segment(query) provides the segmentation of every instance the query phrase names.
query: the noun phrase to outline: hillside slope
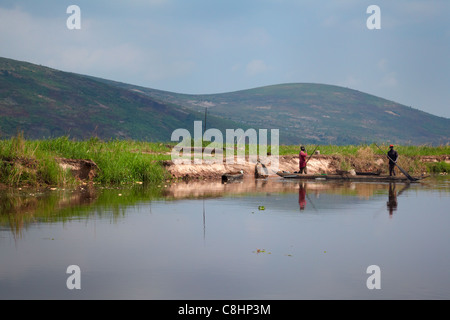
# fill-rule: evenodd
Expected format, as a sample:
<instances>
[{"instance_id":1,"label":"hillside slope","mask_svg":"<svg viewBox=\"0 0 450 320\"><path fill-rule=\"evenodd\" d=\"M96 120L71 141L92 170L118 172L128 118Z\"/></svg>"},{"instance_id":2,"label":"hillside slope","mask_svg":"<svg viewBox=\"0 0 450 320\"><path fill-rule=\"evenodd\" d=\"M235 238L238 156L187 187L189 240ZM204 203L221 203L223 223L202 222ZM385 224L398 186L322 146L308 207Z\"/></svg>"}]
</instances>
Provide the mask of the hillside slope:
<instances>
[{"instance_id":1,"label":"hillside slope","mask_svg":"<svg viewBox=\"0 0 450 320\"><path fill-rule=\"evenodd\" d=\"M85 76L60 71L41 66L9 59L0 58L0 137L4 138L15 135L19 131L23 131L27 138L38 139L68 135L73 138L83 139L95 136L104 139L116 138L155 141L170 141L172 132L178 128L188 129L193 135L193 121L202 120L204 115L187 108L183 108L164 102L160 102L144 94L110 85ZM208 117L208 124L222 130L238 125L233 122L214 117Z\"/></svg>"},{"instance_id":2,"label":"hillside slope","mask_svg":"<svg viewBox=\"0 0 450 320\"><path fill-rule=\"evenodd\" d=\"M208 112L255 128L280 128L280 143L291 144L311 143L330 144L354 144L376 142L390 142L400 144L446 144L450 142L450 119L440 117L381 98L352 89L322 84L295 83L275 85L228 93L201 95L180 94L146 88L138 89L156 99L177 104L194 110L201 111L208 106ZM120 85L129 89L135 89L139 87L124 84Z\"/></svg>"},{"instance_id":3,"label":"hillside slope","mask_svg":"<svg viewBox=\"0 0 450 320\"><path fill-rule=\"evenodd\" d=\"M225 129L249 128L262 129L280 129L280 144L355 144L377 142L390 142L398 144L450 144L450 119L440 117L365 93L342 87L320 84L283 84L227 93L202 95L182 94L152 89L98 78L60 71L45 67L0 57L0 137L9 137L22 130L27 138L43 138L69 135L74 138L84 139L94 135L104 139L116 138L155 141L169 141L173 131L178 128L186 128L193 134L193 121L204 120L205 107L208 108L208 128L217 128L225 134Z\"/></svg>"}]
</instances>

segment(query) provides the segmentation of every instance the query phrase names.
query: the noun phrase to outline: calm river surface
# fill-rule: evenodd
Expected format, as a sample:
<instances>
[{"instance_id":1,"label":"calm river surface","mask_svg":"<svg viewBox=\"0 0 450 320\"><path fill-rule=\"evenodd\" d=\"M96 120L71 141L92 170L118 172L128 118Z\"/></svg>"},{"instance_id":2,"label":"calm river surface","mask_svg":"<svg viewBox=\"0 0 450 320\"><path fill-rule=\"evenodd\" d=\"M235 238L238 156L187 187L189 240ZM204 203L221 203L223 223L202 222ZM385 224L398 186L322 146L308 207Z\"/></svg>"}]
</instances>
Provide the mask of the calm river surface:
<instances>
[{"instance_id":1,"label":"calm river surface","mask_svg":"<svg viewBox=\"0 0 450 320\"><path fill-rule=\"evenodd\" d=\"M400 184L311 182L303 183L294 180L270 179L227 184L202 182L182 183L161 188L138 185L124 188L87 188L81 191L65 190L42 191L18 190L0 190L0 299L267 299L450 299L450 179L445 177L431 177L418 184ZM82 287L70 290L67 285L69 277ZM79 272L71 273L66 273L68 266L79 266ZM375 273L367 272L368 266L379 266ZM379 289L369 289L368 283L380 285Z\"/></svg>"}]
</instances>

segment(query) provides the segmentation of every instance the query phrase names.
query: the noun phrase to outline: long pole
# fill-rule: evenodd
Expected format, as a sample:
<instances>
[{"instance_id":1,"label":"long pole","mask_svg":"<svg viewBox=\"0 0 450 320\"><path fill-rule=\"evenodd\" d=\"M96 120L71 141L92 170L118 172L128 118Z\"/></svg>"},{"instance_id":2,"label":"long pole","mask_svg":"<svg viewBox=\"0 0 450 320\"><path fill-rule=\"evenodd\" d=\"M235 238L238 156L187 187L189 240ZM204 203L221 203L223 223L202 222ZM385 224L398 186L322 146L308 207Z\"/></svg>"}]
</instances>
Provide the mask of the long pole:
<instances>
[{"instance_id":1,"label":"long pole","mask_svg":"<svg viewBox=\"0 0 450 320\"><path fill-rule=\"evenodd\" d=\"M406 177L411 181L414 181L418 180L412 177L402 168L396 163L397 162L393 160L388 156L390 155L386 155L389 160L393 162ZM379 150L383 152L384 154L384 152L375 142L375 144Z\"/></svg>"},{"instance_id":2,"label":"long pole","mask_svg":"<svg viewBox=\"0 0 450 320\"><path fill-rule=\"evenodd\" d=\"M317 149L319 145L317 145L313 152L312 152L310 156L306 162L306 164L307 164Z\"/></svg>"},{"instance_id":3,"label":"long pole","mask_svg":"<svg viewBox=\"0 0 450 320\"><path fill-rule=\"evenodd\" d=\"M204 133L206 131L206 127L207 117L207 107L205 107L205 118L204 129Z\"/></svg>"}]
</instances>

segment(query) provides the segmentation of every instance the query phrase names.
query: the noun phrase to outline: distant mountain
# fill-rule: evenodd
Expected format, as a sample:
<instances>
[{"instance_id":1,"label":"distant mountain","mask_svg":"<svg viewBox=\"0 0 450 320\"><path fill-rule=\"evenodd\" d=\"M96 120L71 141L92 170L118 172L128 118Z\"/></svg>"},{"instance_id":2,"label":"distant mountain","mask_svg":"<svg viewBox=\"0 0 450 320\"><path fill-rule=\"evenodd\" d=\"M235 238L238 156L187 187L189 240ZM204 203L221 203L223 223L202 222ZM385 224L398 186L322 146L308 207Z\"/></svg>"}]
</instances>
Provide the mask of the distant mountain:
<instances>
[{"instance_id":1,"label":"distant mountain","mask_svg":"<svg viewBox=\"0 0 450 320\"><path fill-rule=\"evenodd\" d=\"M179 94L66 72L15 60L0 58L0 137L9 137L21 130L30 138L54 137L64 135L82 139L95 135L104 139L114 138L156 141L169 141L173 131L178 128L186 128L193 134L193 121L204 119L204 113L207 106L207 127L220 129L225 136L225 129L252 128L279 129L281 144L354 144L376 142L392 142L398 144L446 144L450 142L450 119L440 117L365 93L342 87L320 84L283 84L227 93L202 95Z\"/></svg>"},{"instance_id":2,"label":"distant mountain","mask_svg":"<svg viewBox=\"0 0 450 320\"><path fill-rule=\"evenodd\" d=\"M355 90L331 85L302 83L282 84L228 93L197 95L182 94L116 83L119 87L140 91L155 99L176 104L201 112L207 107L209 113L255 128L280 128L280 143L291 144L311 143L324 144L355 144L377 142L387 142L416 145L425 144L446 144L450 142L450 119L437 116L381 98Z\"/></svg>"},{"instance_id":3,"label":"distant mountain","mask_svg":"<svg viewBox=\"0 0 450 320\"><path fill-rule=\"evenodd\" d=\"M8 138L22 131L27 138L35 139L55 137L66 135L78 139L83 139L95 136L104 139L114 138L153 141L170 141L172 132L178 128L188 129L193 136L193 121L204 119L204 113L200 113L184 107L176 106L168 102L160 101L135 90L122 89L86 76L64 72L33 64L4 58L0 58L0 138ZM207 119L208 125L222 130L239 126L235 122L212 116Z\"/></svg>"}]
</instances>

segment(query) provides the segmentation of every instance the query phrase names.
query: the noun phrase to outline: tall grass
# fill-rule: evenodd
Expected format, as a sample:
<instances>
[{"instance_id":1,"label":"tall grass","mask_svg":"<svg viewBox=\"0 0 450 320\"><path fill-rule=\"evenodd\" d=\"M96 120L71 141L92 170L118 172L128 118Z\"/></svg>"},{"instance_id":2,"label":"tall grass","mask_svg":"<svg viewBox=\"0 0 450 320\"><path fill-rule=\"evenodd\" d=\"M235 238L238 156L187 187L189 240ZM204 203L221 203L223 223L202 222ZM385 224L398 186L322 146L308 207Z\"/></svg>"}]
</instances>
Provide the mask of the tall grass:
<instances>
[{"instance_id":1,"label":"tall grass","mask_svg":"<svg viewBox=\"0 0 450 320\"><path fill-rule=\"evenodd\" d=\"M305 145L306 149L310 153L317 147L321 154L328 155L356 155L361 148L371 148L374 154L386 154L389 149L389 145L385 144L378 144L378 148L375 144L366 145L365 143L360 145L347 145L343 146L329 145ZM427 145L421 145L419 146L395 146L395 148L401 155L408 156L429 156L450 155L450 145L431 146ZM280 155L289 155L298 154L300 150L300 146L293 145L287 146L282 145L280 148Z\"/></svg>"},{"instance_id":2,"label":"tall grass","mask_svg":"<svg viewBox=\"0 0 450 320\"><path fill-rule=\"evenodd\" d=\"M88 159L94 161L99 169L94 181L104 184L113 184L137 182L148 183L159 183L171 177L162 165L162 160L170 160L170 152L174 144L153 143L127 140L115 140L103 141L97 138L80 141L72 140L68 137L43 140L26 140L20 132L15 137L5 140L0 140L0 183L11 186L26 185L74 185L78 182L67 169L63 169L57 162L55 158L82 159ZM320 154L344 157L343 167L348 167L355 164L353 159L359 159L361 166L369 166L373 157L378 154L385 154L388 149L388 145L379 145L383 152L374 144L370 145L351 145L345 146L323 145L317 146ZM409 161L408 167L419 167L417 157L431 155L437 156L450 154L450 145L432 146L423 146L395 146L402 158ZM298 154L300 146L287 146L281 145L279 149L279 155L287 155ZM449 165L445 163L439 163L426 166L429 172L449 172ZM306 145L307 150L310 155L316 147L315 145ZM248 145L246 145L246 153L248 153ZM269 144L267 151L271 152ZM204 142L204 146L211 144Z\"/></svg>"},{"instance_id":3,"label":"tall grass","mask_svg":"<svg viewBox=\"0 0 450 320\"><path fill-rule=\"evenodd\" d=\"M450 173L450 164L445 162L431 162L433 163L428 163L426 164L427 168L430 173Z\"/></svg>"},{"instance_id":4,"label":"tall grass","mask_svg":"<svg viewBox=\"0 0 450 320\"><path fill-rule=\"evenodd\" d=\"M360 145L349 145L345 146L325 145L304 145L310 155L316 148L323 155L337 156L340 160L340 170L348 170L355 166L359 168L364 168L374 167L375 155L385 155L389 149L389 145L383 144L364 144ZM419 146L397 146L393 147L399 152L399 164L403 168L411 173L421 173L426 172L433 173L450 172L450 164L443 162L424 163L420 161L420 157L425 156L437 156L450 155L450 145L431 146L427 145L421 145ZM300 146L280 146L280 155L295 155L299 153ZM387 170L384 166L382 170Z\"/></svg>"},{"instance_id":5,"label":"tall grass","mask_svg":"<svg viewBox=\"0 0 450 320\"><path fill-rule=\"evenodd\" d=\"M60 185L75 184L76 180L72 177L68 171L61 168L54 158L89 159L95 162L100 170L94 181L101 183L115 183L143 182L157 183L169 178L168 174L162 166L160 161L170 159L170 155L164 154L170 151L167 146L160 143L152 143L118 140L102 141L95 137L84 141L77 141L64 137L46 140L26 140L20 134L8 140L0 140L0 182L9 185L19 185L23 184L36 185L42 184L47 185Z\"/></svg>"},{"instance_id":6,"label":"tall grass","mask_svg":"<svg viewBox=\"0 0 450 320\"><path fill-rule=\"evenodd\" d=\"M171 157L161 153L170 150L166 147L159 143L150 143L131 141L118 140L102 141L96 137L85 141L73 141L66 137L56 139L43 141L41 148L60 157L75 159L89 159L95 162L98 166L100 170L99 174L95 181L102 183L123 183L140 181L141 182L159 182L169 177L160 163L163 160L167 160Z\"/></svg>"}]
</instances>

